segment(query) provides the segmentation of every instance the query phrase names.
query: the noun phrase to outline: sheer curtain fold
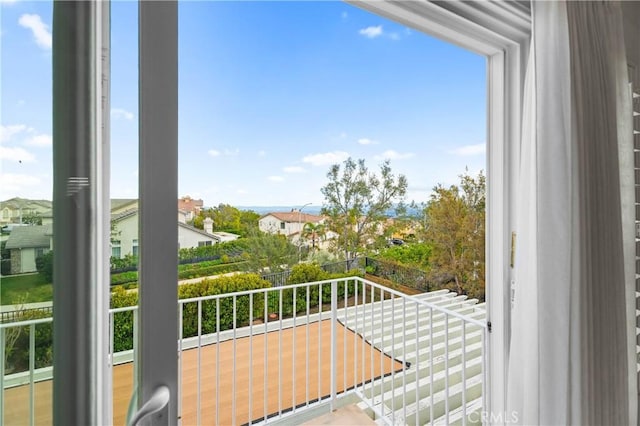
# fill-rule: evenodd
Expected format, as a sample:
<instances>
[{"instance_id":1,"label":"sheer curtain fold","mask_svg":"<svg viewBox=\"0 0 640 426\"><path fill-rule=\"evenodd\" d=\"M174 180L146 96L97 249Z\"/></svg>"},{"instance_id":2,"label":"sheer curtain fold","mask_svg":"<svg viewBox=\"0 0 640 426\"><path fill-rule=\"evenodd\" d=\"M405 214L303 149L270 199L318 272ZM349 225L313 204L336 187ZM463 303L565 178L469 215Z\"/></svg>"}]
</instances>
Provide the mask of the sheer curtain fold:
<instances>
[{"instance_id":1,"label":"sheer curtain fold","mask_svg":"<svg viewBox=\"0 0 640 426\"><path fill-rule=\"evenodd\" d=\"M627 158L633 151L625 152L631 132L627 116L625 93L622 89L626 65L620 6L616 3L576 2L532 2L533 32L524 95L521 158L516 225L518 240L515 270L516 287L513 310L508 388L508 411L515 414L521 424L628 424L634 417L629 397L635 386L631 385L629 340L626 301L633 259L626 235L629 231Z\"/></svg>"}]
</instances>

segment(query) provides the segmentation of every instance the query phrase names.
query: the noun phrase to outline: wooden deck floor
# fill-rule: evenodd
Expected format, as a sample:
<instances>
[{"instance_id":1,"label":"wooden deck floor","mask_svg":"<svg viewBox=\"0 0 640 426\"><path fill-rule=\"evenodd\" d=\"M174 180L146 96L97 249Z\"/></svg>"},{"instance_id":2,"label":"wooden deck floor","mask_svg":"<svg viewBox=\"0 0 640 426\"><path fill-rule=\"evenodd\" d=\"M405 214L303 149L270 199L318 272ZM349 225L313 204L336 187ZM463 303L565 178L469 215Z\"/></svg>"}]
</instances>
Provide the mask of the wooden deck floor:
<instances>
[{"instance_id":1,"label":"wooden deck floor","mask_svg":"<svg viewBox=\"0 0 640 426\"><path fill-rule=\"evenodd\" d=\"M330 394L330 338L331 322L327 320L304 326L287 329L281 333L271 332L266 334L256 335L251 340L247 337L221 343L203 347L200 352L200 375L198 375L198 351L194 349L184 351L182 363L182 425L197 425L198 387L198 376L200 380L200 423L208 425L219 424L223 425L246 424L250 419L257 420L304 403L308 399L313 400ZM350 330L338 324L338 392L347 389L364 380L402 370L403 364L373 349ZM113 372L114 420L115 425L123 425L132 389L133 364L116 365ZM5 392L5 425L21 425L28 422L28 386L9 389ZM51 424L51 380L35 385L35 400L36 424L43 425ZM353 359L357 357L358 367L354 377ZM345 381L343 376L345 357L347 361ZM249 383L251 379L253 392L249 396ZM267 353L266 372L264 359L265 349ZM364 354L364 372L361 367ZM265 374L266 378L266 405L265 400ZM250 351L254 361L250 364ZM218 350L220 355L219 365L217 361ZM216 408L216 400L219 396L219 404ZM216 389L218 379L220 390ZM307 365L307 346L309 353Z\"/></svg>"}]
</instances>

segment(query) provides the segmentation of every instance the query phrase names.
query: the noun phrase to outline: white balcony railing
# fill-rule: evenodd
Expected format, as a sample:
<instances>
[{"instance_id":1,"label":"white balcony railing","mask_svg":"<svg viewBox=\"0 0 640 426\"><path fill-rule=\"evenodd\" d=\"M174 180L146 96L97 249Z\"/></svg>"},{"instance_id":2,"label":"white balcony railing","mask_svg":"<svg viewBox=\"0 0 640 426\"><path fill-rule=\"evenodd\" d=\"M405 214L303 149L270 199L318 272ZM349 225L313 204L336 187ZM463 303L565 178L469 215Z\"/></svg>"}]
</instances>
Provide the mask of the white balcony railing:
<instances>
[{"instance_id":1,"label":"white balcony railing","mask_svg":"<svg viewBox=\"0 0 640 426\"><path fill-rule=\"evenodd\" d=\"M333 280L179 300L180 336L178 354L180 381L179 413L183 424L251 424L308 418L353 402L378 421L390 424L463 424L480 422L480 411L485 407L487 332L484 305L444 290L409 296L360 278ZM28 333L28 367L23 365L22 371L0 375L0 423L9 424L15 422L34 424L51 418L50 398L43 396L51 388L52 368L36 365L36 338L41 337L36 328L51 323L51 317L0 325L0 372L5 372L5 348L12 329ZM124 422L137 364L137 306L110 310L110 342L114 397L113 417L116 425Z\"/></svg>"}]
</instances>

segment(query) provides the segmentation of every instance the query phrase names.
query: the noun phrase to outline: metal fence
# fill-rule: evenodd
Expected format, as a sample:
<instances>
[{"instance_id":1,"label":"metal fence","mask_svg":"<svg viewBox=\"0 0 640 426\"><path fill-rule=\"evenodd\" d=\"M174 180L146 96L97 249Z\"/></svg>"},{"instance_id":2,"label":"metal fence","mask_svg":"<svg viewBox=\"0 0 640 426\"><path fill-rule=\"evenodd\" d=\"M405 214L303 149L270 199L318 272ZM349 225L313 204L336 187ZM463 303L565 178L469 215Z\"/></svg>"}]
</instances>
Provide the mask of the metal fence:
<instances>
[{"instance_id":1,"label":"metal fence","mask_svg":"<svg viewBox=\"0 0 640 426\"><path fill-rule=\"evenodd\" d=\"M466 424L485 408L487 330L483 305L444 290L424 294L417 297L409 296L361 278L355 277L186 299L178 302L179 330L179 417L188 424L251 424L274 420L321 407L335 409L342 397L356 396L371 409L377 419L387 424ZM1 411L0 424L34 424L37 418L50 418L51 404L38 405L36 383L53 378L51 368L43 368L38 349L49 344L39 339L50 339L51 318L0 325L0 371L6 371L5 351L12 330L22 329L27 356L24 369L19 373L0 376L0 407L19 397L23 406ZM138 308L134 306L109 310L110 367L133 362L133 371L137 369L137 337ZM124 408L114 406L114 422L124 423ZM122 392L121 383L113 382L113 389Z\"/></svg>"},{"instance_id":2,"label":"metal fence","mask_svg":"<svg viewBox=\"0 0 640 426\"><path fill-rule=\"evenodd\" d=\"M380 277L401 285L418 290L425 291L431 291L435 286L429 281L428 272L419 269L409 267L392 262L368 257L364 258L365 271L369 274Z\"/></svg>"},{"instance_id":3,"label":"metal fence","mask_svg":"<svg viewBox=\"0 0 640 426\"><path fill-rule=\"evenodd\" d=\"M320 268L326 272L333 274L336 273L344 273L353 270L359 270L364 271L364 265L362 259L358 258L336 262L320 265ZM291 269L283 271L265 274L261 276L263 280L269 281L272 285L272 287L280 287L288 284L288 280L291 273Z\"/></svg>"},{"instance_id":4,"label":"metal fence","mask_svg":"<svg viewBox=\"0 0 640 426\"><path fill-rule=\"evenodd\" d=\"M0 323L13 322L21 321L25 319L35 318L33 317L41 318L47 316L51 316L53 311L53 306L45 306L47 307L31 308L14 310L12 311L0 312Z\"/></svg>"}]
</instances>

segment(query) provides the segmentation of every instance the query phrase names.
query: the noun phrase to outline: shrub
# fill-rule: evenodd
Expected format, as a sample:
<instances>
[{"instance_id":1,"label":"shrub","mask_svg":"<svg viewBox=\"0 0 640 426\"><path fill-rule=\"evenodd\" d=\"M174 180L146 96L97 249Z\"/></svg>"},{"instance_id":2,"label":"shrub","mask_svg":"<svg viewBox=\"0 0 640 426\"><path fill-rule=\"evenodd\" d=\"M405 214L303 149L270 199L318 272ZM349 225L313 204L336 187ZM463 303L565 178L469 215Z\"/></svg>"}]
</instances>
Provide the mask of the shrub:
<instances>
[{"instance_id":1,"label":"shrub","mask_svg":"<svg viewBox=\"0 0 640 426\"><path fill-rule=\"evenodd\" d=\"M178 287L178 299L184 299L243 291L270 287L270 283L253 274L243 274L202 281L198 283L185 284ZM202 334L213 333L218 330L216 321L217 305L219 306L220 332L232 328L234 323L233 306L233 297L225 297L217 304L215 300L201 302L202 317L201 328ZM116 352L133 348L133 312L121 312L114 315L114 348ZM183 337L192 337L198 335L198 302L192 302L183 304ZM111 308L133 306L138 303L138 292L129 292L117 286L111 294ZM236 297L236 308L235 323L236 327L248 325L250 301L249 295ZM261 318L264 311L264 297L253 297L253 318Z\"/></svg>"},{"instance_id":2,"label":"shrub","mask_svg":"<svg viewBox=\"0 0 640 426\"><path fill-rule=\"evenodd\" d=\"M116 285L128 283L133 283L137 282L138 278L138 273L135 271L128 272L124 272L116 274L111 275L111 285Z\"/></svg>"},{"instance_id":3,"label":"shrub","mask_svg":"<svg viewBox=\"0 0 640 426\"><path fill-rule=\"evenodd\" d=\"M5 370L5 374L27 371L29 366L30 326L8 328L5 332L5 357L6 361ZM53 338L52 331L52 322L34 325L35 335L35 368L40 368L52 365L53 354L52 349ZM37 310L22 310L13 320L14 322L30 320L49 317L51 313Z\"/></svg>"},{"instance_id":4,"label":"shrub","mask_svg":"<svg viewBox=\"0 0 640 426\"><path fill-rule=\"evenodd\" d=\"M48 252L36 258L36 270L47 280L45 281L50 283L53 282L53 251L48 251Z\"/></svg>"}]
</instances>

